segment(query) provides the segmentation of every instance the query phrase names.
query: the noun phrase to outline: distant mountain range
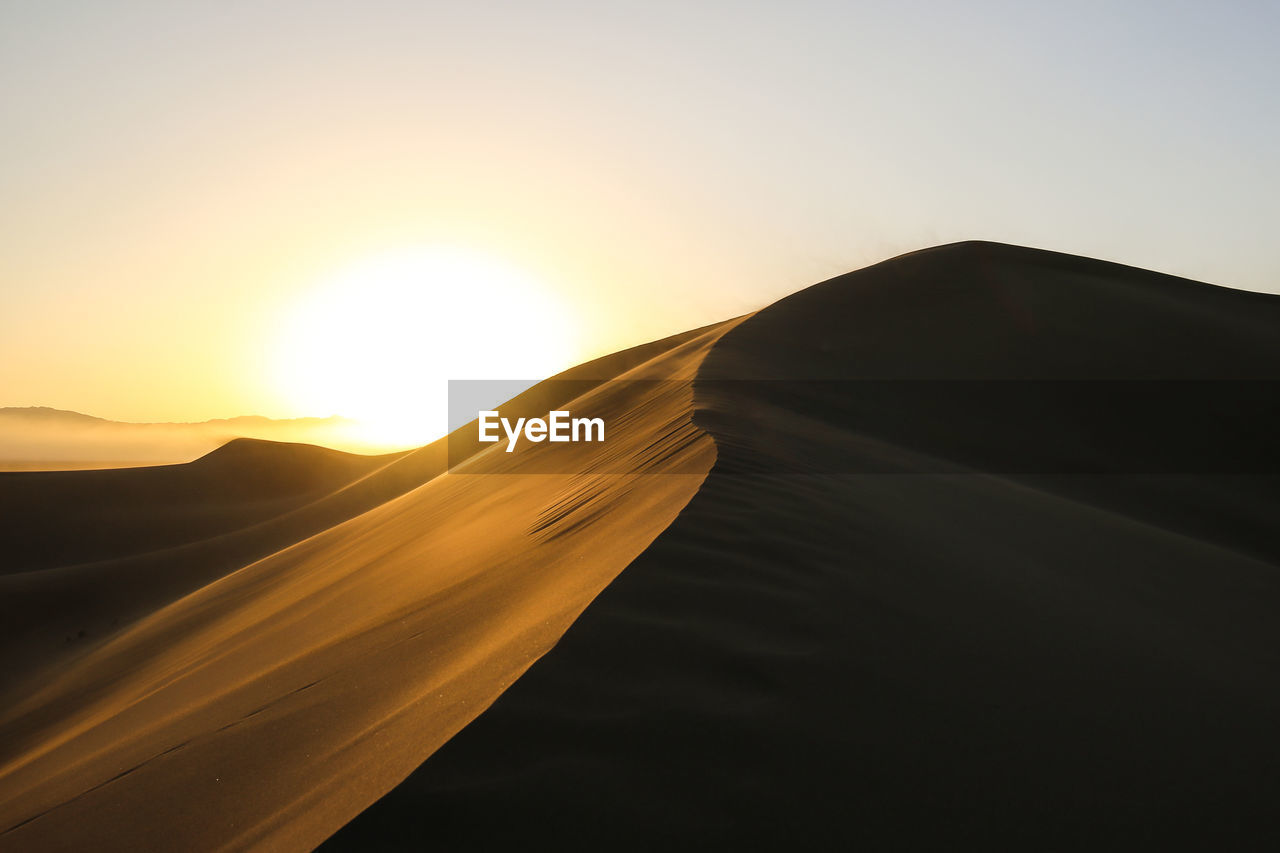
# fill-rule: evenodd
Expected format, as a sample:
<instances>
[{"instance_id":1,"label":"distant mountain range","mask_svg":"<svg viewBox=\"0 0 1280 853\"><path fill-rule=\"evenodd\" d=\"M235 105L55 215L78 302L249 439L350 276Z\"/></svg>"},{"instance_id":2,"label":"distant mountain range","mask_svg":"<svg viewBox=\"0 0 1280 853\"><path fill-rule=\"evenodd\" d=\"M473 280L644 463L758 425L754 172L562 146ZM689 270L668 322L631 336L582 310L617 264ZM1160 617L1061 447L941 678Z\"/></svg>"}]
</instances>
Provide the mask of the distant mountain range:
<instances>
[{"instance_id":1,"label":"distant mountain range","mask_svg":"<svg viewBox=\"0 0 1280 853\"><path fill-rule=\"evenodd\" d=\"M115 421L73 411L42 407L0 407L0 470L81 467L111 467L117 465L179 463L192 460L235 438L242 437L346 447L350 445L353 421L342 417L275 419L255 415L216 419L194 423L135 423Z\"/></svg>"}]
</instances>

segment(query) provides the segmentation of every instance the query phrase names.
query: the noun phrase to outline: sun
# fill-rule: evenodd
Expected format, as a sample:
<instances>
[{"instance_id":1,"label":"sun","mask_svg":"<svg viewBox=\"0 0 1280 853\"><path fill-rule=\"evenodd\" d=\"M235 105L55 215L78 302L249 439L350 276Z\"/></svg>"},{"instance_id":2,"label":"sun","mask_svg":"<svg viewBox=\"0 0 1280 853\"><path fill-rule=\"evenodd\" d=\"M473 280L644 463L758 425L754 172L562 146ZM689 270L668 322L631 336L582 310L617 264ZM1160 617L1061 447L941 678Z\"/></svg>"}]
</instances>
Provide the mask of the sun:
<instances>
[{"instance_id":1,"label":"sun","mask_svg":"<svg viewBox=\"0 0 1280 853\"><path fill-rule=\"evenodd\" d=\"M486 255L451 248L427 247L385 253L356 262L314 285L284 316L273 361L274 377L280 393L299 412L343 415L357 421L352 440L372 450L418 446L447 432L447 382L451 379L542 379L571 365L575 347L568 312L554 291L521 270Z\"/></svg>"}]
</instances>

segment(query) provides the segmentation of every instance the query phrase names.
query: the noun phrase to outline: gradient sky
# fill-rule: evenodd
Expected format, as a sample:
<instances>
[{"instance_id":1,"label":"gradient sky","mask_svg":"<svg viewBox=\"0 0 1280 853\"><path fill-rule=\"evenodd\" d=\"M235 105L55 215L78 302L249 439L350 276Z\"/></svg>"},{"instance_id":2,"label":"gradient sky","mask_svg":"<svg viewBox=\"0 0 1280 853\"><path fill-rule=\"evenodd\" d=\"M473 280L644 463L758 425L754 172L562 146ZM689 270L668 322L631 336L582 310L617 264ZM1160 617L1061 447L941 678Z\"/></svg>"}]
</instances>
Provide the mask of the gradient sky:
<instances>
[{"instance_id":1,"label":"gradient sky","mask_svg":"<svg viewBox=\"0 0 1280 853\"><path fill-rule=\"evenodd\" d=\"M11 2L0 2L0 199L0 405L51 405L123 420L193 420L239 414L308 415L267 379L282 317L332 271L383 251L438 244L489 255L528 272L574 310L573 361L752 310L801 287L907 250L979 237L1099 257L1242 288L1280 292L1280 51L1280 7L1273 3L933 2L519 2ZM422 335L482 329L485 306L479 299L473 317L421 317Z\"/></svg>"}]
</instances>

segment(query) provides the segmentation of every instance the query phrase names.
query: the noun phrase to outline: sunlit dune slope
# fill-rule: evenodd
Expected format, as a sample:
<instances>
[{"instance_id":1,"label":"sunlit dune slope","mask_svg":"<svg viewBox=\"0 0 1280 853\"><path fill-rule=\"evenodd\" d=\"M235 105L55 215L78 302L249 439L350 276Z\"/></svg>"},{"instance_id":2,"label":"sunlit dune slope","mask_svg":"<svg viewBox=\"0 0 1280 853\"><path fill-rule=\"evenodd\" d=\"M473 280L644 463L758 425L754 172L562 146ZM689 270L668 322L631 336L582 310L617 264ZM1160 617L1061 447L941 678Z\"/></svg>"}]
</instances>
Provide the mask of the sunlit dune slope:
<instances>
[{"instance_id":1,"label":"sunlit dune slope","mask_svg":"<svg viewBox=\"0 0 1280 853\"><path fill-rule=\"evenodd\" d=\"M691 379L703 356L731 322L611 356L567 372L579 401L553 400L537 387L511 404L514 411L582 401L609 418L627 416L636 428L603 445L554 446L577 456L564 470L629 470L631 474L522 474L523 466L549 445L510 455L493 446L468 461L469 474L444 473L441 443L407 454L305 507L232 534L127 561L23 573L4 579L15 596L66 622L66 611L101 624L117 606L131 617L68 655L45 626L34 625L10 648L31 650L25 680L8 691L0 723L0 847L7 849L213 849L261 844L280 849L308 849L382 794L483 709L557 639L588 602L672 520L696 490L715 458L711 440L693 425L690 383L601 384L611 378ZM282 538L296 543L245 566L244 555Z\"/></svg>"},{"instance_id":2,"label":"sunlit dune slope","mask_svg":"<svg viewBox=\"0 0 1280 853\"><path fill-rule=\"evenodd\" d=\"M0 688L21 684L24 676L61 660L81 655L140 617L236 569L344 521L426 483L447 469L446 442L441 440L415 451L376 458L386 462L367 474L279 514L263 513L259 522L173 547L163 547L164 538L174 536L165 526L152 523L150 508L139 504L133 485L152 476L143 471L117 470L100 472L0 474L0 493L6 480L22 487L9 492L22 509L13 516L0 515L0 536L22 543L26 553L48 562L83 540L94 543L117 536L113 529L100 529L101 514L92 510L92 499L69 494L78 484L93 483L90 493L114 495L112 504L133 502L142 512L129 518L111 507L115 523L146 534L135 540L117 539L136 553L122 557L0 577ZM502 407L513 414L540 414L567 401L558 398L566 392L583 392L707 331L699 329L621 351L574 367L525 392ZM169 469L159 476L188 485L201 482L215 494L237 493L253 487L227 456L215 455L216 465L198 461ZM212 528L225 522L217 513L230 511L247 520L263 509L241 503L229 510L219 503L212 514L201 514L210 507L187 501L189 527ZM268 454L299 459L309 453L336 460L321 450L295 450L292 445L256 444ZM316 476L277 458L263 463L270 469L285 468L304 482ZM86 507L82 513L58 513L61 501ZM16 553L0 564L19 568L23 565Z\"/></svg>"},{"instance_id":3,"label":"sunlit dune slope","mask_svg":"<svg viewBox=\"0 0 1280 853\"><path fill-rule=\"evenodd\" d=\"M997 381L1280 379L1280 300L1084 259L973 242L914 253L807 289L752 316L722 337L699 369L696 419L718 445L716 466L677 520L596 599L553 651L403 783L330 839L328 849L685 849L723 843L754 849L1260 849L1274 842L1280 714L1280 559L1274 534L1280 514L1280 484L1273 474L1126 473L1114 458L1123 434L1103 410L1056 411L1029 433L962 396L951 396L934 424L894 423L866 405L855 382L837 387L810 380ZM1026 460L1052 460L1036 443L1062 419L1099 428L1071 450L1106 473L981 471L941 455L1020 452ZM1247 441L1210 450L1225 468L1275 472L1264 444ZM1209 420L1188 409L1182 435L1231 436L1230 409Z\"/></svg>"}]
</instances>

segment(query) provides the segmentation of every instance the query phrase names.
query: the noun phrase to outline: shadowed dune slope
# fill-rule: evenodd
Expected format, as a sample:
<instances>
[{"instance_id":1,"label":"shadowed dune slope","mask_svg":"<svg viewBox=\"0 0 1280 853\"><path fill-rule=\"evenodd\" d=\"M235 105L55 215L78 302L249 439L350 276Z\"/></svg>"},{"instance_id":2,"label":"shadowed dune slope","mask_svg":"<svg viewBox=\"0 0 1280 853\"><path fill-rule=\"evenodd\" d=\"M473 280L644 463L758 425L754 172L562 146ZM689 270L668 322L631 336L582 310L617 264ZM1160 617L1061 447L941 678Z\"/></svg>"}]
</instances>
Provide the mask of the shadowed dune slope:
<instances>
[{"instance_id":1,"label":"shadowed dune slope","mask_svg":"<svg viewBox=\"0 0 1280 853\"><path fill-rule=\"evenodd\" d=\"M1265 448L1246 440L1214 457L1234 473L1127 472L1116 461L1121 431L1103 428L1071 452L1105 472L976 470L939 454L1017 451L1043 463L1042 434L1017 429L960 395L934 414L967 438L905 422L906 442L860 402L856 381L835 395L826 380L1223 380L1280 378L1280 297L1243 293L1091 260L986 243L966 243L915 253L809 288L748 318L721 338L699 369L696 419L718 445L716 466L681 515L591 605L547 656L405 781L331 838L327 849L684 849L717 841L777 849L1173 849L1262 849L1275 841L1280 704L1280 571L1273 534L1280 512L1280 488L1268 469ZM1082 409L1053 416L1105 428L1107 411Z\"/></svg>"},{"instance_id":2,"label":"shadowed dune slope","mask_svg":"<svg viewBox=\"0 0 1280 853\"><path fill-rule=\"evenodd\" d=\"M46 662L7 694L0 720L0 850L311 848L403 778L430 753L483 710L557 639L593 597L670 523L697 489L714 460L714 445L693 423L691 380L704 355L732 321L602 359L567 372L578 397L564 402L634 426L603 444L528 445L512 455L493 445L444 474L442 443L403 456L296 514L337 513L377 498L378 503L262 559L221 570L170 563L83 566L14 575L9 580L40 577L63 594L82 586L112 592L92 578L128 579L126 595L150 596L154 606L72 655L53 655L35 637L29 645ZM522 474L547 452L571 454L559 474ZM559 392L534 388L510 405L535 411ZM187 572L178 585L165 585L163 567ZM685 382L606 383L617 377ZM84 611L106 616L103 602L85 602Z\"/></svg>"},{"instance_id":3,"label":"shadowed dune slope","mask_svg":"<svg viewBox=\"0 0 1280 853\"><path fill-rule=\"evenodd\" d=\"M0 550L2 571L17 572L117 558L216 536L279 515L333 491L401 455L361 456L313 446L238 438L192 463L151 467L77 471L0 473Z\"/></svg>"}]
</instances>

